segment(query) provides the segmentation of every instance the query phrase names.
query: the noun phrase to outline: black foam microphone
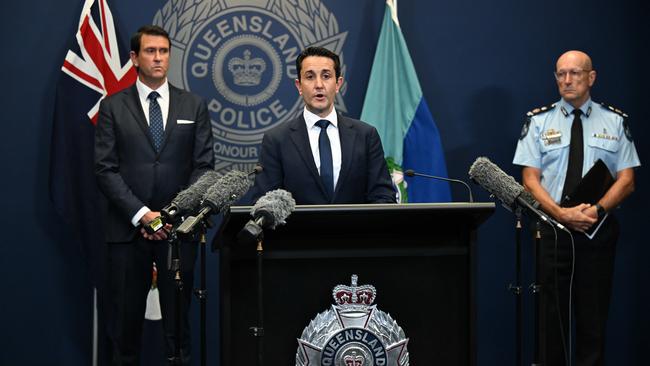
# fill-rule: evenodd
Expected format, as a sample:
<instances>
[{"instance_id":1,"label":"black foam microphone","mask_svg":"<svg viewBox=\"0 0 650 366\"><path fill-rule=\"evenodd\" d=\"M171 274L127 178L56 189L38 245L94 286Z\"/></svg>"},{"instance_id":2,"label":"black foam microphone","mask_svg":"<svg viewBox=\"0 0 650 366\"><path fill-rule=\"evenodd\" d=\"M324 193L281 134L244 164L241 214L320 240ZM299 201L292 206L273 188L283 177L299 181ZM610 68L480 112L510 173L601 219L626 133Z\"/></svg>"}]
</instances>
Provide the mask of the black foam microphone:
<instances>
[{"instance_id":1,"label":"black foam microphone","mask_svg":"<svg viewBox=\"0 0 650 366\"><path fill-rule=\"evenodd\" d=\"M445 181L464 185L467 188L469 196L469 202L473 202L473 197L471 189L469 185L465 182L461 180L431 175L416 172L411 169L407 169L404 173L405 175L410 177L417 176L432 179Z\"/></svg>"},{"instance_id":2,"label":"black foam microphone","mask_svg":"<svg viewBox=\"0 0 650 366\"><path fill-rule=\"evenodd\" d=\"M263 236L263 229L267 228L274 229L278 225L285 224L287 218L295 208L296 203L290 192L281 189L277 189L267 193L259 199L251 209L251 214L252 218L239 233L238 238L240 242L255 242Z\"/></svg>"},{"instance_id":3,"label":"black foam microphone","mask_svg":"<svg viewBox=\"0 0 650 366\"><path fill-rule=\"evenodd\" d=\"M530 193L525 190L513 177L508 175L486 157L478 157L469 169L469 175L471 179L496 197L508 208L513 210L517 207L521 207L525 209L530 213L544 221L553 225L563 230L568 231L564 226L551 218L545 213L539 209L540 205L533 197Z\"/></svg>"},{"instance_id":4,"label":"black foam microphone","mask_svg":"<svg viewBox=\"0 0 650 366\"><path fill-rule=\"evenodd\" d=\"M212 186L219 178L219 173L213 170L209 170L199 177L196 182L177 194L170 204L165 207L160 211L162 214L143 226L150 235L162 229L166 223L173 224L177 222L181 215L191 212L195 212L198 208L204 195L210 186Z\"/></svg>"},{"instance_id":5,"label":"black foam microphone","mask_svg":"<svg viewBox=\"0 0 650 366\"><path fill-rule=\"evenodd\" d=\"M167 223L173 223L178 219L180 215L191 212L195 212L199 208L202 198L210 187L218 181L220 177L219 173L213 170L209 170L202 175L196 182L186 189L178 193L177 195L170 204L161 210L161 215Z\"/></svg>"},{"instance_id":6,"label":"black foam microphone","mask_svg":"<svg viewBox=\"0 0 650 366\"><path fill-rule=\"evenodd\" d=\"M175 230L181 234L188 234L192 232L197 224L210 215L215 214L227 208L242 197L248 190L251 184L247 173L232 170L228 172L209 188L203 197L202 203L199 212L194 216L190 216Z\"/></svg>"}]
</instances>

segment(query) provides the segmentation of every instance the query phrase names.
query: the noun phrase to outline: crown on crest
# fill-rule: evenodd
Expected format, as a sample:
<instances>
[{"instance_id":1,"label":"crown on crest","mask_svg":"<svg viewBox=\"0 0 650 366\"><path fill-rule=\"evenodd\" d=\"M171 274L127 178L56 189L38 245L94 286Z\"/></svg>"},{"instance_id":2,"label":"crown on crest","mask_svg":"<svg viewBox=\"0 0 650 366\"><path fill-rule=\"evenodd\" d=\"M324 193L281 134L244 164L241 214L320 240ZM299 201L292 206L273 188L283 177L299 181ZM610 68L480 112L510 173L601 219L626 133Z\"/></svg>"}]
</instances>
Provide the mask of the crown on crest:
<instances>
[{"instance_id":1,"label":"crown on crest","mask_svg":"<svg viewBox=\"0 0 650 366\"><path fill-rule=\"evenodd\" d=\"M335 286L332 293L336 304L339 305L355 305L370 306L375 301L376 295L376 290L374 286L370 285L366 285L358 286L358 276L354 273L351 277L351 286L343 285L339 285Z\"/></svg>"},{"instance_id":2,"label":"crown on crest","mask_svg":"<svg viewBox=\"0 0 650 366\"><path fill-rule=\"evenodd\" d=\"M235 57L228 62L228 69L233 75L235 84L241 86L256 86L260 84L262 74L266 68L266 62L260 58L255 58L251 59L251 50L246 49L243 54L243 58Z\"/></svg>"}]
</instances>

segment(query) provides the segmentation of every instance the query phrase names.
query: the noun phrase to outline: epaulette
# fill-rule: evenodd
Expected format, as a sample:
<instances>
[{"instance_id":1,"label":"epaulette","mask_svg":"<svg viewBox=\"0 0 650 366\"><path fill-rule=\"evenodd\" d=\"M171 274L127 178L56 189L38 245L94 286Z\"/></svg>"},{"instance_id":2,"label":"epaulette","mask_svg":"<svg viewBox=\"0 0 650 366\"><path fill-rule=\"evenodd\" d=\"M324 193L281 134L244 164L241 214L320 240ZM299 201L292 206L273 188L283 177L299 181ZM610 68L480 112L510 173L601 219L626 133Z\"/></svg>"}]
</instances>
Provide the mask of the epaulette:
<instances>
[{"instance_id":1,"label":"epaulette","mask_svg":"<svg viewBox=\"0 0 650 366\"><path fill-rule=\"evenodd\" d=\"M626 113L617 108L607 104L603 102L600 103L602 107L615 113L619 115L625 119L629 117Z\"/></svg>"},{"instance_id":2,"label":"epaulette","mask_svg":"<svg viewBox=\"0 0 650 366\"><path fill-rule=\"evenodd\" d=\"M523 140L528 133L532 117L538 114L546 112L555 108L556 104L557 103L553 103L553 104L537 108L534 109L526 113L526 119L522 128L519 139Z\"/></svg>"},{"instance_id":3,"label":"epaulette","mask_svg":"<svg viewBox=\"0 0 650 366\"><path fill-rule=\"evenodd\" d=\"M527 117L531 117L541 113L543 113L553 109L556 105L556 103L553 103L553 104L537 108L534 109L526 113Z\"/></svg>"},{"instance_id":4,"label":"epaulette","mask_svg":"<svg viewBox=\"0 0 650 366\"><path fill-rule=\"evenodd\" d=\"M623 119L623 126L625 135L627 139L632 143L633 139L630 127L628 121L628 115L619 109L601 102L601 106L606 109L621 116Z\"/></svg>"}]
</instances>

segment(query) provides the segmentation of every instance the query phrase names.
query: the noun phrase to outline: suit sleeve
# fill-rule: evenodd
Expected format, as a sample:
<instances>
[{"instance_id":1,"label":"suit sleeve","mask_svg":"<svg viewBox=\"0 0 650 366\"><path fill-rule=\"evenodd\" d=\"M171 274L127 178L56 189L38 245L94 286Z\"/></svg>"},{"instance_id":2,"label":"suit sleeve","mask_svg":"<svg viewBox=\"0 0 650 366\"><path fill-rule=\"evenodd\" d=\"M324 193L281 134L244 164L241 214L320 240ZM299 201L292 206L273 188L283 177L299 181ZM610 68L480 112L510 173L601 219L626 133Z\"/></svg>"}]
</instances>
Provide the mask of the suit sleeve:
<instances>
[{"instance_id":1,"label":"suit sleeve","mask_svg":"<svg viewBox=\"0 0 650 366\"><path fill-rule=\"evenodd\" d=\"M194 183L206 171L214 169L214 156L212 142L212 136L211 125L206 103L205 101L201 100L198 106L196 122L197 124L195 132L195 136L193 156L193 169L190 178L190 184Z\"/></svg>"},{"instance_id":2,"label":"suit sleeve","mask_svg":"<svg viewBox=\"0 0 650 366\"><path fill-rule=\"evenodd\" d=\"M379 136L377 130L373 127L367 138L368 169L367 174L367 184L368 190L366 196L366 202L371 203L396 203L396 192L393 186L386 161L384 155L382 144Z\"/></svg>"},{"instance_id":3,"label":"suit sleeve","mask_svg":"<svg viewBox=\"0 0 650 366\"><path fill-rule=\"evenodd\" d=\"M145 206L139 198L134 194L125 181L120 173L120 168L117 150L117 145L115 129L115 115L110 103L104 100L100 104L98 120L95 130L95 142L94 146L95 162L95 173L99 188L109 201L123 213L127 222L135 215L138 210Z\"/></svg>"}]
</instances>

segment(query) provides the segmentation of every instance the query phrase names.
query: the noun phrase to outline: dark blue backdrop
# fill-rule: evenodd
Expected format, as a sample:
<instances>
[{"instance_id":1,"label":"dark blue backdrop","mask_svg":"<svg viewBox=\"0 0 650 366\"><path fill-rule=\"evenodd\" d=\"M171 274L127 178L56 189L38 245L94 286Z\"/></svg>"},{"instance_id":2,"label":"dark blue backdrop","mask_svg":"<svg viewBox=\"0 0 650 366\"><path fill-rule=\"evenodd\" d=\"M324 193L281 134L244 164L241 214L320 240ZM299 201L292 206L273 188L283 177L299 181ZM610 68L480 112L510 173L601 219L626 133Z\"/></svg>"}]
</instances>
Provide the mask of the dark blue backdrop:
<instances>
[{"instance_id":1,"label":"dark blue backdrop","mask_svg":"<svg viewBox=\"0 0 650 366\"><path fill-rule=\"evenodd\" d=\"M598 73L593 99L610 103L631 114L631 126L642 162L647 162L648 148L644 141L649 135L646 122L648 94L648 7L635 1L569 1L462 0L454 1L400 1L399 18L426 97L441 133L450 176L464 178L470 164L478 156L487 156L517 178L520 172L510 164L525 112L534 107L553 102L558 98L551 73L557 56L567 49L583 49L591 55ZM91 361L92 292L84 262L70 233L53 211L47 192L49 149L55 87L67 46L76 28L82 0L56 1L4 1L0 18L0 32L3 36L3 54L0 64L5 89L0 100L3 128L0 154L4 173L0 181L3 197L0 313L0 365L88 365ZM608 359L610 364L633 365L642 363L649 344L650 316L648 312L650 270L647 261L650 256L641 212L649 205L646 168L637 169L637 190L619 211L624 230L618 246L614 292L609 325ZM514 278L512 215L500 208L479 232L478 302L478 353L480 366L514 362L514 303L505 286ZM359 116L384 7L384 1L323 1L335 13L342 29L350 31L344 49L346 60L348 89L345 99L351 116ZM167 0L111 0L110 4L122 35L130 34L141 24L148 23ZM210 359L215 360L215 323L212 319ZM465 192L457 191L453 195L463 200ZM477 194L482 201L489 198L482 191ZM217 279L213 274L210 286L213 290ZM216 258L209 258L213 273Z\"/></svg>"}]
</instances>

